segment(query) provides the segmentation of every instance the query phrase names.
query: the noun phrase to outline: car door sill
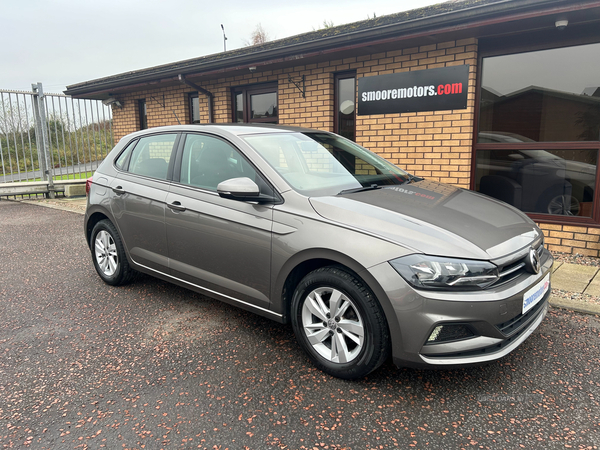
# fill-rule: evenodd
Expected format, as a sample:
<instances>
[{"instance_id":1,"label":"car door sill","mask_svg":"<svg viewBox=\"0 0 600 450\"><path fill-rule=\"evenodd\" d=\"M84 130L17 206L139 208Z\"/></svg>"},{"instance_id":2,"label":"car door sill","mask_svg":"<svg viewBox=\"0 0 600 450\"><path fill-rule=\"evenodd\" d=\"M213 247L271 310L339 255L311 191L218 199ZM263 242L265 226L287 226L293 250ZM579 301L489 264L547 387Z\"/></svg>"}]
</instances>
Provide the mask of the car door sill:
<instances>
[{"instance_id":1,"label":"car door sill","mask_svg":"<svg viewBox=\"0 0 600 450\"><path fill-rule=\"evenodd\" d=\"M181 285L188 285L200 290L207 292L216 296L218 296L217 300L223 300L224 302L258 314L269 318L278 322L282 322L283 318L282 314L279 314L264 308L252 304L219 292L176 277L138 263L134 261L135 265L145 271L150 272L175 281L176 282Z\"/></svg>"}]
</instances>

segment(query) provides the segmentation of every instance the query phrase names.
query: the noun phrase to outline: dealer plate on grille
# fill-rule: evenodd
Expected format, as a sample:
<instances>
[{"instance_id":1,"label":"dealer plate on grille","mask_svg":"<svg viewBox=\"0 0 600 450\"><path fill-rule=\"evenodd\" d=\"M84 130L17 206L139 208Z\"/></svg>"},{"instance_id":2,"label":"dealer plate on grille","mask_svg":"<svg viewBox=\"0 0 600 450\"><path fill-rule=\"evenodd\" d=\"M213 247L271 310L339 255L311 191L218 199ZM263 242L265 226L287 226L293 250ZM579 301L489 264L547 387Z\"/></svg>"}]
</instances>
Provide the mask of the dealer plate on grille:
<instances>
[{"instance_id":1,"label":"dealer plate on grille","mask_svg":"<svg viewBox=\"0 0 600 450\"><path fill-rule=\"evenodd\" d=\"M525 293L523 300L522 314L524 314L528 311L534 306L544 297L548 290L550 286L550 273L546 277L539 282L532 288Z\"/></svg>"}]
</instances>

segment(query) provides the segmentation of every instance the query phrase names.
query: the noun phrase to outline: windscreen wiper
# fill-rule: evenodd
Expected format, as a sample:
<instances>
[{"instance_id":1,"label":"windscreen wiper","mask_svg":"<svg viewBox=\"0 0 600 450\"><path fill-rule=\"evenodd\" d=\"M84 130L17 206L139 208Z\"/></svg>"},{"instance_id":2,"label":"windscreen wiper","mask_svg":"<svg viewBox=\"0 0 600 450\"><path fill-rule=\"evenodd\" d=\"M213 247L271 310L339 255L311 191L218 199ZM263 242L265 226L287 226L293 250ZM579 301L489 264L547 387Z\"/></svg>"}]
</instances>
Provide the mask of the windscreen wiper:
<instances>
[{"instance_id":1,"label":"windscreen wiper","mask_svg":"<svg viewBox=\"0 0 600 450\"><path fill-rule=\"evenodd\" d=\"M401 184L409 184L414 182L418 182L424 180L424 178L418 177L410 174L406 174L408 175L408 179Z\"/></svg>"},{"instance_id":2,"label":"windscreen wiper","mask_svg":"<svg viewBox=\"0 0 600 450\"><path fill-rule=\"evenodd\" d=\"M338 193L338 195L342 195L344 194L360 192L372 190L381 189L381 188L382 187L377 184L372 184L369 186L365 186L357 188L347 189L343 190Z\"/></svg>"}]
</instances>

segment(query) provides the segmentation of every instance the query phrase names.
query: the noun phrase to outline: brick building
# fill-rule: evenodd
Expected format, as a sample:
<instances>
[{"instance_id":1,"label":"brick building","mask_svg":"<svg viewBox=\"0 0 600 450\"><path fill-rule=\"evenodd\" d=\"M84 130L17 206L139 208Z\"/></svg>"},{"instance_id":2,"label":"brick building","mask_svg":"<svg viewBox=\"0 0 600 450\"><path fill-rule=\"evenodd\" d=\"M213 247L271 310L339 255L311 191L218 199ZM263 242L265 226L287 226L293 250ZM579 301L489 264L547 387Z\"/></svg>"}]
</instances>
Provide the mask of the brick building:
<instances>
[{"instance_id":1,"label":"brick building","mask_svg":"<svg viewBox=\"0 0 600 450\"><path fill-rule=\"evenodd\" d=\"M600 1L544 0L467 0L447 3L303 34L259 45L71 85L65 93L78 98L96 98L112 102L115 140L142 128L183 123L267 122L316 128L343 134L417 176L487 193L527 212L544 230L550 250L600 257L600 200L598 194L598 151L600 147Z\"/></svg>"}]
</instances>

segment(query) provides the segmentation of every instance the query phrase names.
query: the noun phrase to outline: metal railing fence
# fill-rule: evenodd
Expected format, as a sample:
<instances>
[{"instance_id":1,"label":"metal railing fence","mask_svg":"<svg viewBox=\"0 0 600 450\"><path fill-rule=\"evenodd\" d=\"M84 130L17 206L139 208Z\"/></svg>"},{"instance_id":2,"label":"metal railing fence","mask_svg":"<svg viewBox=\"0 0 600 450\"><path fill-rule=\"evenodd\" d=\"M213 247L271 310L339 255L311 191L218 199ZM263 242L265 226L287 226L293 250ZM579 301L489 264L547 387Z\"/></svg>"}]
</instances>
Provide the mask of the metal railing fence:
<instances>
[{"instance_id":1,"label":"metal railing fence","mask_svg":"<svg viewBox=\"0 0 600 450\"><path fill-rule=\"evenodd\" d=\"M1 166L0 183L47 180L52 187L54 179L86 179L89 173L94 171L112 148L113 144L111 108L98 100L76 99L60 94L44 94L41 83L32 85L32 92L0 90L0 160Z\"/></svg>"}]
</instances>

